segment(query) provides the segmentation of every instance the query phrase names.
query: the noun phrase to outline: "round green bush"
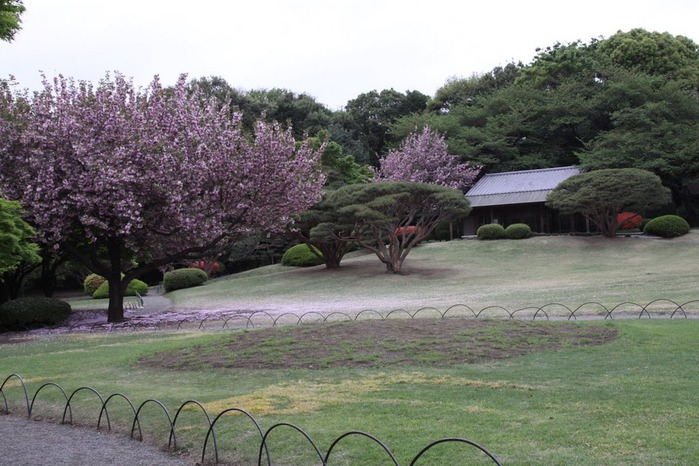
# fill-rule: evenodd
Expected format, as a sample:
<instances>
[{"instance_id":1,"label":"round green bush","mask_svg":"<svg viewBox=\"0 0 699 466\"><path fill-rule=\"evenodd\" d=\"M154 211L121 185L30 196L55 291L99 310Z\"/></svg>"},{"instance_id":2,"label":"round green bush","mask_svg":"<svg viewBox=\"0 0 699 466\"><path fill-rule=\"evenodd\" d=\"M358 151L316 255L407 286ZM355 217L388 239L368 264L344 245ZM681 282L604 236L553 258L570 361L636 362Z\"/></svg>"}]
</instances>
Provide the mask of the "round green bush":
<instances>
[{"instance_id":1,"label":"round green bush","mask_svg":"<svg viewBox=\"0 0 699 466\"><path fill-rule=\"evenodd\" d=\"M137 279L133 279L127 286L124 296L136 296L136 292L142 296L147 294L148 290L148 285L144 282ZM98 299L104 299L109 297L109 285L107 281L104 281L96 291L92 294L93 298Z\"/></svg>"},{"instance_id":2,"label":"round green bush","mask_svg":"<svg viewBox=\"0 0 699 466\"><path fill-rule=\"evenodd\" d=\"M70 305L66 302L54 298L38 297L25 297L6 302L0 305L0 325L8 328L25 327L40 325L55 325L65 321L70 315L72 310Z\"/></svg>"},{"instance_id":3,"label":"round green bush","mask_svg":"<svg viewBox=\"0 0 699 466\"><path fill-rule=\"evenodd\" d=\"M208 280L208 276L205 271L197 268L184 268L182 269L178 269L165 273L163 279L163 285L166 292L202 285Z\"/></svg>"},{"instance_id":4,"label":"round green bush","mask_svg":"<svg viewBox=\"0 0 699 466\"><path fill-rule=\"evenodd\" d=\"M491 240L502 239L506 237L505 230L503 226L499 224L486 224L479 227L476 233L479 240Z\"/></svg>"},{"instance_id":5,"label":"round green bush","mask_svg":"<svg viewBox=\"0 0 699 466\"><path fill-rule=\"evenodd\" d=\"M644 233L646 234L658 236L666 238L681 236L689 232L690 226L686 220L676 215L664 215L651 220L644 226Z\"/></svg>"},{"instance_id":6,"label":"round green bush","mask_svg":"<svg viewBox=\"0 0 699 466\"><path fill-rule=\"evenodd\" d=\"M309 248L304 242L288 249L282 257L281 264L287 266L306 267L319 265L324 263L323 259L313 254Z\"/></svg>"},{"instance_id":7,"label":"round green bush","mask_svg":"<svg viewBox=\"0 0 699 466\"><path fill-rule=\"evenodd\" d=\"M526 224L520 223L516 223L508 226L505 230L506 237L510 239L520 239L529 238L532 234L531 228Z\"/></svg>"},{"instance_id":8,"label":"round green bush","mask_svg":"<svg viewBox=\"0 0 699 466\"><path fill-rule=\"evenodd\" d=\"M103 276L93 273L92 273L86 277L83 284L85 294L89 295L93 295L95 292L106 280Z\"/></svg>"}]
</instances>

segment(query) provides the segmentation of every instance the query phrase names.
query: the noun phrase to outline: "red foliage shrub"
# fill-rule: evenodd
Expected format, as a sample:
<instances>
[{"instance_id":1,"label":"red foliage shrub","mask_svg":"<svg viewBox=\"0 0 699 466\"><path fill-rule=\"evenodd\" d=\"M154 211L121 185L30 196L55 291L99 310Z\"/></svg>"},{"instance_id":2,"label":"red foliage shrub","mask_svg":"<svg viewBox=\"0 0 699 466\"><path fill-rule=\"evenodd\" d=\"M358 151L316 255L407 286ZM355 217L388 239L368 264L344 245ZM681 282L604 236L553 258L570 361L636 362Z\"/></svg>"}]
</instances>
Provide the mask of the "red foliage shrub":
<instances>
[{"instance_id":1,"label":"red foliage shrub","mask_svg":"<svg viewBox=\"0 0 699 466\"><path fill-rule=\"evenodd\" d=\"M396 230L396 235L399 236L410 236L415 234L419 232L422 233L422 228L412 225L408 225L410 226L398 227Z\"/></svg>"},{"instance_id":2,"label":"red foliage shrub","mask_svg":"<svg viewBox=\"0 0 699 466\"><path fill-rule=\"evenodd\" d=\"M203 260L199 260L190 265L194 268L197 268L206 271L209 264ZM213 262L210 267L209 273L210 275L214 275L218 273L220 268L219 263L217 262Z\"/></svg>"},{"instance_id":3,"label":"red foliage shrub","mask_svg":"<svg viewBox=\"0 0 699 466\"><path fill-rule=\"evenodd\" d=\"M617 225L620 230L628 230L635 229L640 227L642 223L642 216L633 212L623 212L617 215Z\"/></svg>"}]
</instances>

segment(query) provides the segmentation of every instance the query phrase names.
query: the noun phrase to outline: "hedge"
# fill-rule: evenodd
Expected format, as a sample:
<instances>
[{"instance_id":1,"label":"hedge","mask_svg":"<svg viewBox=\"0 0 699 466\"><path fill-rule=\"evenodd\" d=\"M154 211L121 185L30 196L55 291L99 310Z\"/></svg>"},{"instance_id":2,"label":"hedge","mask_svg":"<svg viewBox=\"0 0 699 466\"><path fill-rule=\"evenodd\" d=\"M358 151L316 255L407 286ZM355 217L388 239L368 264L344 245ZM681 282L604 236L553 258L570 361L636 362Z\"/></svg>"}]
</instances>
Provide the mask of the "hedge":
<instances>
[{"instance_id":1,"label":"hedge","mask_svg":"<svg viewBox=\"0 0 699 466\"><path fill-rule=\"evenodd\" d=\"M476 233L479 240L491 240L502 239L506 237L505 229L502 225L498 224L487 224L479 227Z\"/></svg>"},{"instance_id":2,"label":"hedge","mask_svg":"<svg viewBox=\"0 0 699 466\"><path fill-rule=\"evenodd\" d=\"M103 276L93 273L92 273L86 277L83 283L84 289L85 294L89 295L93 295L97 289L107 280Z\"/></svg>"},{"instance_id":3,"label":"hedge","mask_svg":"<svg viewBox=\"0 0 699 466\"><path fill-rule=\"evenodd\" d=\"M127 286L125 291L124 296L136 296L136 292L142 296L147 294L148 290L148 285L144 282L137 279L133 279ZM109 297L109 284L105 280L93 294L93 298L98 299L103 299Z\"/></svg>"},{"instance_id":4,"label":"hedge","mask_svg":"<svg viewBox=\"0 0 699 466\"><path fill-rule=\"evenodd\" d=\"M532 235L532 231L530 227L526 224L520 223L516 223L508 226L505 230L506 237L510 239L521 239L528 238Z\"/></svg>"},{"instance_id":5,"label":"hedge","mask_svg":"<svg viewBox=\"0 0 699 466\"><path fill-rule=\"evenodd\" d=\"M53 298L39 297L25 297L6 302L0 305L0 325L8 328L25 327L40 325L55 325L63 322L68 318L72 311L70 304L64 301Z\"/></svg>"},{"instance_id":6,"label":"hedge","mask_svg":"<svg viewBox=\"0 0 699 466\"><path fill-rule=\"evenodd\" d=\"M163 285L166 292L203 285L208 279L206 272L198 268L185 268L181 269L178 269L165 273L163 279Z\"/></svg>"},{"instance_id":7,"label":"hedge","mask_svg":"<svg viewBox=\"0 0 699 466\"><path fill-rule=\"evenodd\" d=\"M686 220L676 215L664 215L651 220L644 226L644 233L646 234L658 236L666 238L681 236L689 232L690 226Z\"/></svg>"},{"instance_id":8,"label":"hedge","mask_svg":"<svg viewBox=\"0 0 699 466\"><path fill-rule=\"evenodd\" d=\"M319 257L312 253L308 246L304 242L288 249L283 256L281 262L282 265L287 266L306 267L320 265L324 263L323 256Z\"/></svg>"}]
</instances>

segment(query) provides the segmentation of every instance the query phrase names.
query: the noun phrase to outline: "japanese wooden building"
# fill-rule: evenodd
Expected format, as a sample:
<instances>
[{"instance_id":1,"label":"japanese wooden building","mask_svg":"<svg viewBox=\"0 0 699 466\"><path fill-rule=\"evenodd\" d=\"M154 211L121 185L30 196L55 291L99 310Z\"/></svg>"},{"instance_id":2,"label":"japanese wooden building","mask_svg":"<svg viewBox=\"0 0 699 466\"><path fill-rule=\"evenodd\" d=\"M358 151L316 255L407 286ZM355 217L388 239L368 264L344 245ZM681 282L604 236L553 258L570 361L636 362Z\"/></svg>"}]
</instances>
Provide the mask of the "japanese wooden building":
<instances>
[{"instance_id":1,"label":"japanese wooden building","mask_svg":"<svg viewBox=\"0 0 699 466\"><path fill-rule=\"evenodd\" d=\"M544 205L548 194L568 177L581 173L577 167L566 167L486 174L465 194L473 209L465 221L463 231L464 235L474 235L479 226L496 222L504 227L514 223L524 223L530 226L532 231L542 233L555 233L577 231L589 231L589 226L578 216L562 215Z\"/></svg>"}]
</instances>

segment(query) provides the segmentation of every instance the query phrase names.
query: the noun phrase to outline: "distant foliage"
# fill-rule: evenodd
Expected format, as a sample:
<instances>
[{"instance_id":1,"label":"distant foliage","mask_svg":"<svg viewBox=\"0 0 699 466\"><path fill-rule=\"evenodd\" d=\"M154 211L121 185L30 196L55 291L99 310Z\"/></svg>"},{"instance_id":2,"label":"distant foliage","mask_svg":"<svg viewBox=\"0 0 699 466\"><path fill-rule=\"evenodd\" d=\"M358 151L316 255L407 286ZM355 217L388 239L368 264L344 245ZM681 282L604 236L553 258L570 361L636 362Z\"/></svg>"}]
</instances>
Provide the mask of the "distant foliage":
<instances>
[{"instance_id":1,"label":"distant foliage","mask_svg":"<svg viewBox=\"0 0 699 466\"><path fill-rule=\"evenodd\" d=\"M304 243L293 246L288 249L282 258L281 263L286 266L306 267L320 265L324 263L322 256L320 257L312 253L308 246Z\"/></svg>"},{"instance_id":2,"label":"distant foliage","mask_svg":"<svg viewBox=\"0 0 699 466\"><path fill-rule=\"evenodd\" d=\"M473 168L467 163L459 163L457 157L449 154L447 145L443 136L425 126L421 132L413 132L402 142L399 150L393 150L382 160L376 181L407 181L434 184L456 189L460 189L472 185L480 169Z\"/></svg>"},{"instance_id":3,"label":"distant foliage","mask_svg":"<svg viewBox=\"0 0 699 466\"><path fill-rule=\"evenodd\" d=\"M626 230L639 229L643 221L642 216L636 213L632 212L623 212L617 215L617 221L618 229L622 230Z\"/></svg>"},{"instance_id":4,"label":"distant foliage","mask_svg":"<svg viewBox=\"0 0 699 466\"><path fill-rule=\"evenodd\" d=\"M208 279L208 275L203 270L196 268L184 268L171 271L164 274L163 281L163 285L166 292L203 285Z\"/></svg>"},{"instance_id":5,"label":"distant foliage","mask_svg":"<svg viewBox=\"0 0 699 466\"><path fill-rule=\"evenodd\" d=\"M136 292L142 296L147 294L148 290L148 286L145 282L135 279L130 281L125 291L124 296L136 296ZM104 281L99 287L92 295L94 299L104 299L109 297L109 285L107 281Z\"/></svg>"},{"instance_id":6,"label":"distant foliage","mask_svg":"<svg viewBox=\"0 0 699 466\"><path fill-rule=\"evenodd\" d=\"M502 239L506 237L506 233L505 229L502 225L498 224L487 224L479 227L476 233L479 240L493 240Z\"/></svg>"},{"instance_id":7,"label":"distant foliage","mask_svg":"<svg viewBox=\"0 0 699 466\"><path fill-rule=\"evenodd\" d=\"M0 306L0 325L10 328L35 326L36 325L55 325L64 321L68 318L72 311L71 307L67 302L52 298L38 297L26 297L6 302Z\"/></svg>"},{"instance_id":8,"label":"distant foliage","mask_svg":"<svg viewBox=\"0 0 699 466\"><path fill-rule=\"evenodd\" d=\"M506 237L509 239L521 239L528 238L532 235L532 231L530 227L526 224L520 223L516 223L508 226L505 230Z\"/></svg>"},{"instance_id":9,"label":"distant foliage","mask_svg":"<svg viewBox=\"0 0 699 466\"><path fill-rule=\"evenodd\" d=\"M85 294L92 296L102 284L106 282L106 280L103 276L93 273L86 277L83 283L84 289Z\"/></svg>"},{"instance_id":10,"label":"distant foliage","mask_svg":"<svg viewBox=\"0 0 699 466\"><path fill-rule=\"evenodd\" d=\"M650 220L646 225L643 232L646 234L658 236L666 238L681 236L688 233L690 229L690 227L687 221L681 217L674 215L664 215Z\"/></svg>"}]
</instances>

